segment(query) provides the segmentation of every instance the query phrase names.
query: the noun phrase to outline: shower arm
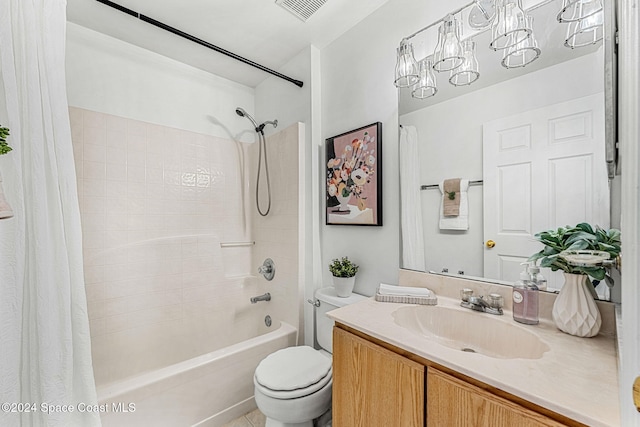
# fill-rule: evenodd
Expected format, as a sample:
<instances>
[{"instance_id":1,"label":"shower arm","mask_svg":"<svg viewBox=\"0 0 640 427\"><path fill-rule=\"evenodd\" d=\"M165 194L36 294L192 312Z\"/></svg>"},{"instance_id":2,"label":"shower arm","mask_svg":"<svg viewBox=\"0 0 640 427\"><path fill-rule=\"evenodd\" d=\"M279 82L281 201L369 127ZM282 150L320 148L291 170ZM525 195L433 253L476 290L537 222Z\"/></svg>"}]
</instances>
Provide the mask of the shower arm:
<instances>
[{"instance_id":1,"label":"shower arm","mask_svg":"<svg viewBox=\"0 0 640 427\"><path fill-rule=\"evenodd\" d=\"M266 125L271 125L275 128L277 127L278 123L277 119L273 121L266 121L255 128L256 132L259 132L263 134L264 136L264 131L263 131Z\"/></svg>"}]
</instances>

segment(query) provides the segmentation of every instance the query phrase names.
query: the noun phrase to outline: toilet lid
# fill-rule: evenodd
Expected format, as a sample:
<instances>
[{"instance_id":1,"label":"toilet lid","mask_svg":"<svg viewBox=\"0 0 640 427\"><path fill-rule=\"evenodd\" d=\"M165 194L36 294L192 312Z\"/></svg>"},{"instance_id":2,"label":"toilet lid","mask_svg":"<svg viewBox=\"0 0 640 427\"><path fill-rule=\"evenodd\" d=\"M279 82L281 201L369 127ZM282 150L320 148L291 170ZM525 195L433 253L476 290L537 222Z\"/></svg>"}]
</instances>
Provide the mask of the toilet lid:
<instances>
[{"instance_id":1,"label":"toilet lid","mask_svg":"<svg viewBox=\"0 0 640 427\"><path fill-rule=\"evenodd\" d=\"M254 380L257 385L275 392L286 392L301 391L297 395L308 394L323 386L331 379L332 361L311 347L307 346L284 348L271 354L261 361L255 371ZM311 387L315 390L307 390Z\"/></svg>"}]
</instances>

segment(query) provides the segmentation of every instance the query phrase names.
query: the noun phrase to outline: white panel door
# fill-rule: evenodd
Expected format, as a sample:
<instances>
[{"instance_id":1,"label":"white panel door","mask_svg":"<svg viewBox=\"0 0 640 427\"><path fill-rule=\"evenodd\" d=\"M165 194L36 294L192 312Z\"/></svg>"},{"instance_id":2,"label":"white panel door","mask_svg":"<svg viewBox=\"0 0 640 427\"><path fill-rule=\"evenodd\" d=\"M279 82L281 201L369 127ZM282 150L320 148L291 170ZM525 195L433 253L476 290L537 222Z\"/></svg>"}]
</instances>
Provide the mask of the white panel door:
<instances>
[{"instance_id":1,"label":"white panel door","mask_svg":"<svg viewBox=\"0 0 640 427\"><path fill-rule=\"evenodd\" d=\"M543 247L532 237L538 232L558 227L585 222L609 228L609 192L605 160L604 135L604 103L602 94L589 96L485 123L483 129L484 229L485 241L492 240L497 244L492 248L484 247L484 277L514 282L518 280L522 262ZM544 269L542 273L548 278L550 288L560 288L563 282L561 274Z\"/></svg>"}]
</instances>

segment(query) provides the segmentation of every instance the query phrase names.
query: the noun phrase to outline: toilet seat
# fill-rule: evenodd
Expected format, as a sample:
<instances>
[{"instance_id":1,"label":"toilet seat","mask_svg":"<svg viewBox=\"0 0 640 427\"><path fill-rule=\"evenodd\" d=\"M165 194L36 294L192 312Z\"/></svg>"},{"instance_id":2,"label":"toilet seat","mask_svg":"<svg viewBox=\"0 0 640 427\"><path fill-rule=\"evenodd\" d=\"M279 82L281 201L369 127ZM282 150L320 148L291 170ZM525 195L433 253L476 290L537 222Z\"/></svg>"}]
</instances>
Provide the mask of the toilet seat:
<instances>
[{"instance_id":1,"label":"toilet seat","mask_svg":"<svg viewBox=\"0 0 640 427\"><path fill-rule=\"evenodd\" d=\"M263 359L255 370L254 383L257 389L266 396L278 399L294 399L312 394L325 387L332 382L332 361L313 348L308 346L291 347L277 351Z\"/></svg>"}]
</instances>

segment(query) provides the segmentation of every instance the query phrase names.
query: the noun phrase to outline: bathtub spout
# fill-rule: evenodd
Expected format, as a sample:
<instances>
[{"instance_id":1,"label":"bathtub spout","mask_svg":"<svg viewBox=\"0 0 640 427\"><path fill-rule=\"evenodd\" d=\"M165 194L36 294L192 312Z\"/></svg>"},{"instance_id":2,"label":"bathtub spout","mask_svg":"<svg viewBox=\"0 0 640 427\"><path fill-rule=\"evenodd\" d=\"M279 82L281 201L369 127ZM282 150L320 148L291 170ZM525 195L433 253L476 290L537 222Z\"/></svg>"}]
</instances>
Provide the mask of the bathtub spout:
<instances>
[{"instance_id":1,"label":"bathtub spout","mask_svg":"<svg viewBox=\"0 0 640 427\"><path fill-rule=\"evenodd\" d=\"M253 297L250 298L251 303L254 304L260 301L269 301L271 300L271 296L270 293L266 293L264 294L259 296Z\"/></svg>"}]
</instances>

